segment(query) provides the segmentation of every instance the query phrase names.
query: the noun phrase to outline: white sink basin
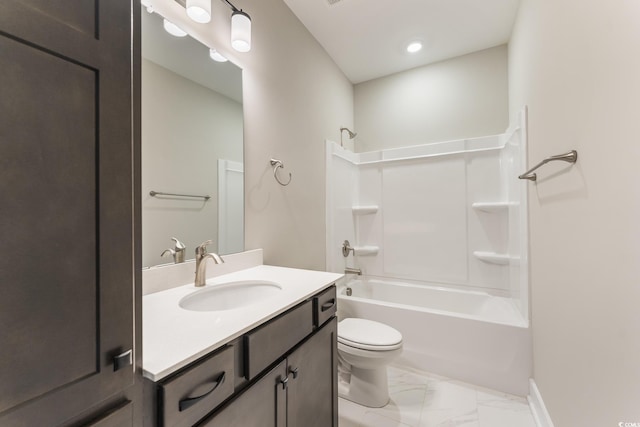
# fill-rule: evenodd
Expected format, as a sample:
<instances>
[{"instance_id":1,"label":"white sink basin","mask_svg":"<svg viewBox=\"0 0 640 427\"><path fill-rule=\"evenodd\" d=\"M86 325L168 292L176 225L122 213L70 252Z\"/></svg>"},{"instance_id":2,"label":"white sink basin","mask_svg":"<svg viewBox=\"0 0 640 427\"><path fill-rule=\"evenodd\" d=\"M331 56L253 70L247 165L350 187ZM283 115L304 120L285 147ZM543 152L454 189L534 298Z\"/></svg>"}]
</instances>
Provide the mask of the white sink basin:
<instances>
[{"instance_id":1,"label":"white sink basin","mask_svg":"<svg viewBox=\"0 0 640 427\"><path fill-rule=\"evenodd\" d=\"M179 306L184 309L194 311L220 311L231 310L244 307L261 302L268 298L274 297L282 290L282 286L275 282L265 281L253 280L251 281L240 281L214 285L192 293L182 298L179 302Z\"/></svg>"}]
</instances>

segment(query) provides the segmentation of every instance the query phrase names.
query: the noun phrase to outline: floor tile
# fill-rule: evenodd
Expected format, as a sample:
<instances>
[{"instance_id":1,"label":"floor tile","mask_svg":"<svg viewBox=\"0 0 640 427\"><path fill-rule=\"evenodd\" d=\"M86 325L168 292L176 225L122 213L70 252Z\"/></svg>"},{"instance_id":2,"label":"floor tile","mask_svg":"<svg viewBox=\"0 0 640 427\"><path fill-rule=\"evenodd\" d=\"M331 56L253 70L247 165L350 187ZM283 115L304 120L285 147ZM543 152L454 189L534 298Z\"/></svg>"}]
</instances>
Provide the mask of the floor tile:
<instances>
[{"instance_id":1,"label":"floor tile","mask_svg":"<svg viewBox=\"0 0 640 427\"><path fill-rule=\"evenodd\" d=\"M395 419L389 418L385 416L372 411L371 411L366 414L362 421L362 426L365 427L413 427L416 425L405 424Z\"/></svg>"},{"instance_id":2,"label":"floor tile","mask_svg":"<svg viewBox=\"0 0 640 427\"><path fill-rule=\"evenodd\" d=\"M368 408L357 404L342 398L338 398L339 427L358 427L362 425L360 423L364 417L365 413Z\"/></svg>"},{"instance_id":3,"label":"floor tile","mask_svg":"<svg viewBox=\"0 0 640 427\"><path fill-rule=\"evenodd\" d=\"M339 427L535 427L532 414L525 398L506 394L428 373L392 366L388 368L390 403L383 408L368 408L354 403L342 398L339 399Z\"/></svg>"}]
</instances>

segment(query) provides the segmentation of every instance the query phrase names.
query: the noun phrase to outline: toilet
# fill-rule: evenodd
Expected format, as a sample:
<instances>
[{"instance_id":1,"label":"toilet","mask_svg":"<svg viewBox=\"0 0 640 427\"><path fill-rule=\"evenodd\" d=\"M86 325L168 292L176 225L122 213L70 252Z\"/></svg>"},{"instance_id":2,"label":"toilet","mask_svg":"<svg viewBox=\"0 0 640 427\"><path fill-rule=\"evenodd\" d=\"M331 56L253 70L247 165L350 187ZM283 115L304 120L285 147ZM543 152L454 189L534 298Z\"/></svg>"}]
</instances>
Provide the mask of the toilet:
<instances>
[{"instance_id":1,"label":"toilet","mask_svg":"<svg viewBox=\"0 0 640 427\"><path fill-rule=\"evenodd\" d=\"M345 318L338 323L339 386L338 390L339 396L364 406L377 408L385 406L389 401L387 374L386 366L402 352L402 336L400 332L385 324L375 321L357 318Z\"/></svg>"}]
</instances>

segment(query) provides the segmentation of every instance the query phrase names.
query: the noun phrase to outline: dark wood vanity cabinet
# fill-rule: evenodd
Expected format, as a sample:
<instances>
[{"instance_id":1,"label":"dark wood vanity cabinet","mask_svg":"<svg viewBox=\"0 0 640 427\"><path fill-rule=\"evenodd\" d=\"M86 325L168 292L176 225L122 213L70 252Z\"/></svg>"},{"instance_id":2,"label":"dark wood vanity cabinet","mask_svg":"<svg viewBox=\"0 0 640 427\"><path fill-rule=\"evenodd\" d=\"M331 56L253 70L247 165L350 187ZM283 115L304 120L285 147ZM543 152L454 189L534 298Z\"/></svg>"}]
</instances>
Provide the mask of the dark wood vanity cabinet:
<instances>
[{"instance_id":1,"label":"dark wood vanity cabinet","mask_svg":"<svg viewBox=\"0 0 640 427\"><path fill-rule=\"evenodd\" d=\"M337 426L337 320L334 316L314 335L305 342L287 358L287 371L289 375L289 380L287 384L287 427L314 427Z\"/></svg>"},{"instance_id":2,"label":"dark wood vanity cabinet","mask_svg":"<svg viewBox=\"0 0 640 427\"><path fill-rule=\"evenodd\" d=\"M192 425L214 427L337 427L337 321L335 317L335 285L245 334L241 337L177 373L147 389L157 397L156 420L149 420L148 425L162 425L168 427ZM184 392L176 394L174 401L168 403L163 394L168 385L188 375L194 376L192 386L185 385ZM207 404L199 402L192 408L181 411L176 402L209 393L208 398L217 399ZM197 375L192 375L194 369L202 370L202 366L217 355L225 353L229 356ZM225 389L214 384L224 372L230 385ZM202 380L209 383L209 387L203 387ZM236 354L232 361L231 353Z\"/></svg>"},{"instance_id":3,"label":"dark wood vanity cabinet","mask_svg":"<svg viewBox=\"0 0 640 427\"><path fill-rule=\"evenodd\" d=\"M0 260L0 426L139 426L142 415L137 399L142 398L140 296L141 265L140 260L139 172L135 167L139 151L139 99L134 88L139 88L139 41L136 35L141 3L137 0L1 0L0 9L0 234L4 242Z\"/></svg>"}]
</instances>

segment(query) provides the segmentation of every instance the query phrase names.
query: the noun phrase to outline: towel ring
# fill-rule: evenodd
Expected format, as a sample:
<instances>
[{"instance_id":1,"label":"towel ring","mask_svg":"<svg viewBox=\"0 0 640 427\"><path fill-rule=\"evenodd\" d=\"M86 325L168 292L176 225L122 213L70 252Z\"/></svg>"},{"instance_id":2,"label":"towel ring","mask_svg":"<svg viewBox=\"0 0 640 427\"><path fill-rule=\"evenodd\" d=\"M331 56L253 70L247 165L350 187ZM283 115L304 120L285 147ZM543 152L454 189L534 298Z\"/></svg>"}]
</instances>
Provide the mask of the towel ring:
<instances>
[{"instance_id":1,"label":"towel ring","mask_svg":"<svg viewBox=\"0 0 640 427\"><path fill-rule=\"evenodd\" d=\"M291 181L292 177L292 173L289 173L289 180L285 183L280 180L277 173L279 168L284 168L284 164L281 160L273 159L273 157L270 161L271 166L275 167L274 168L273 173L276 180L280 185L285 186L289 185Z\"/></svg>"}]
</instances>

